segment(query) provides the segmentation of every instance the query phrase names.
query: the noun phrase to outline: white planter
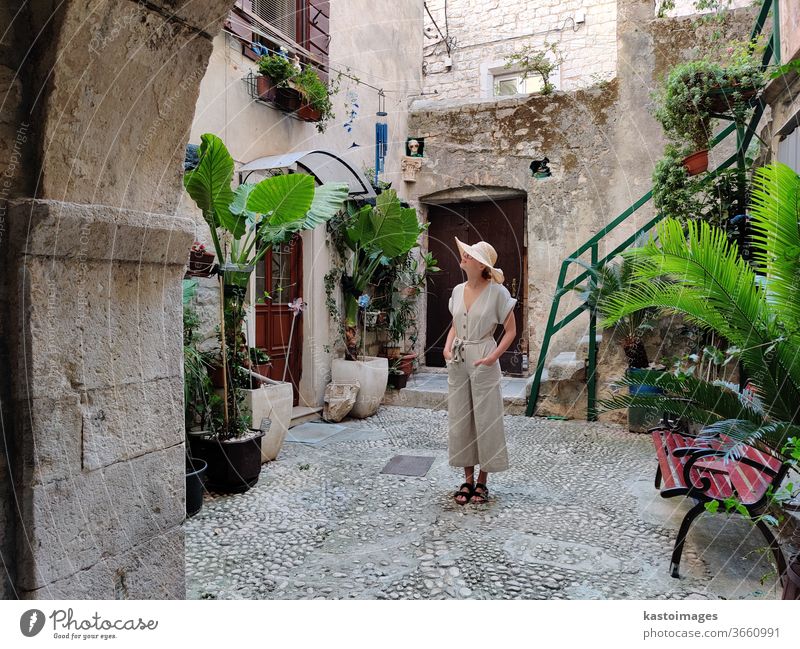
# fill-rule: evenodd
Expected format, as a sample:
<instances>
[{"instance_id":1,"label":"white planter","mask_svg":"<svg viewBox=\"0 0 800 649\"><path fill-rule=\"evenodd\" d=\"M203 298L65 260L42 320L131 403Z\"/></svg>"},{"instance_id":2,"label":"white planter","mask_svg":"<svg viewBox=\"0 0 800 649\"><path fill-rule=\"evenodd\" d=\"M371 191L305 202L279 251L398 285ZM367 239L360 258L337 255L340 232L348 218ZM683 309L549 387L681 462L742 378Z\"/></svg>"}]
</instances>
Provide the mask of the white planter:
<instances>
[{"instance_id":1,"label":"white planter","mask_svg":"<svg viewBox=\"0 0 800 649\"><path fill-rule=\"evenodd\" d=\"M271 425L261 442L261 459L262 463L276 459L283 445L291 421L293 397L292 383L282 382L278 384L265 385L256 390L244 390L245 397L244 406L252 415L252 427L259 427L263 418L271 419Z\"/></svg>"},{"instance_id":2,"label":"white planter","mask_svg":"<svg viewBox=\"0 0 800 649\"><path fill-rule=\"evenodd\" d=\"M372 415L377 411L386 389L388 378L388 359L383 357L374 357L366 356L364 360L350 361L343 359L333 359L332 364L332 381L338 383L350 383L358 381L360 386L355 403L349 414L353 417L364 418Z\"/></svg>"}]
</instances>

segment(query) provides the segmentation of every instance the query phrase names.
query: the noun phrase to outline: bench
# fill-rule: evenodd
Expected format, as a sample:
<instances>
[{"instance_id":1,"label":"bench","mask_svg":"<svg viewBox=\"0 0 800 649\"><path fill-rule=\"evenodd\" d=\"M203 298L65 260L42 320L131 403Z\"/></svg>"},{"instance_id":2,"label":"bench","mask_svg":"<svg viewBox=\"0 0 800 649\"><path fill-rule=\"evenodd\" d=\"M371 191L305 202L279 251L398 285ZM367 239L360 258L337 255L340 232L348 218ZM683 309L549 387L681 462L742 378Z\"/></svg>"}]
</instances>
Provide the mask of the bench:
<instances>
[{"instance_id":1,"label":"bench","mask_svg":"<svg viewBox=\"0 0 800 649\"><path fill-rule=\"evenodd\" d=\"M693 522L705 509L705 504L711 502L723 504L726 499L735 498L743 505L750 520L754 522L765 538L774 556L781 580L786 576L786 562L777 540L767 524L758 517L766 512L771 493L776 493L790 468L789 464L770 454L745 445L738 458L725 459L726 451L733 442L723 435L712 438L698 437L663 424L650 430L658 461L655 485L664 499L682 495L696 501L682 521L673 551L670 567L672 577L679 578L679 566L686 537Z\"/></svg>"}]
</instances>

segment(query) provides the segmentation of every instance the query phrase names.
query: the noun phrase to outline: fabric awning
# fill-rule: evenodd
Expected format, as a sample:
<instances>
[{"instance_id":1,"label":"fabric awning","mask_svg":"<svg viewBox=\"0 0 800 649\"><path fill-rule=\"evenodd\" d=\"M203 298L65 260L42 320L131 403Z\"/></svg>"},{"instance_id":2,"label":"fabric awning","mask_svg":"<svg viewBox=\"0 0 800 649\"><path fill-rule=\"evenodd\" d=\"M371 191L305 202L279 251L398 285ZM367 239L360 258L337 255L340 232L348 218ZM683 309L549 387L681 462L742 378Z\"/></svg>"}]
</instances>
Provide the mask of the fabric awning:
<instances>
[{"instance_id":1,"label":"fabric awning","mask_svg":"<svg viewBox=\"0 0 800 649\"><path fill-rule=\"evenodd\" d=\"M373 188L362 172L332 152L324 150L310 150L263 157L248 162L239 169L244 182L250 173L284 168L292 171L311 174L319 183L336 182L342 182L347 183L350 189L350 196L365 198L376 197Z\"/></svg>"}]
</instances>

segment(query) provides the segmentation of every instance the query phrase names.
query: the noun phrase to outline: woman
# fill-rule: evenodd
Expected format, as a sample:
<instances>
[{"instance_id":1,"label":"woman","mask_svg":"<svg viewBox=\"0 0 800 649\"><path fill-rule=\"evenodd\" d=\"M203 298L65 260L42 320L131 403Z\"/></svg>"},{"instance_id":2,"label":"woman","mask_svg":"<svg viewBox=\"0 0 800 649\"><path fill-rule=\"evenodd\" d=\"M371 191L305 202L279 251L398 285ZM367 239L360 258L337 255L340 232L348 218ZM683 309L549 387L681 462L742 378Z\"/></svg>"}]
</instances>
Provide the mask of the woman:
<instances>
[{"instance_id":1,"label":"woman","mask_svg":"<svg viewBox=\"0 0 800 649\"><path fill-rule=\"evenodd\" d=\"M453 496L459 505L487 502L489 497L487 482L488 473L507 470L508 462L503 422L503 405L500 385L501 375L499 359L516 337L516 323L513 311L516 301L502 284L504 280L502 270L494 267L497 256L493 246L483 241L470 246L455 238L461 258L460 265L467 275L467 281L455 287L448 304L454 319L446 340L444 354L448 370L448 388L449 460L452 466L465 467L465 481ZM503 324L505 333L498 345L493 336L497 324ZM480 466L477 482L473 482L475 465Z\"/></svg>"}]
</instances>

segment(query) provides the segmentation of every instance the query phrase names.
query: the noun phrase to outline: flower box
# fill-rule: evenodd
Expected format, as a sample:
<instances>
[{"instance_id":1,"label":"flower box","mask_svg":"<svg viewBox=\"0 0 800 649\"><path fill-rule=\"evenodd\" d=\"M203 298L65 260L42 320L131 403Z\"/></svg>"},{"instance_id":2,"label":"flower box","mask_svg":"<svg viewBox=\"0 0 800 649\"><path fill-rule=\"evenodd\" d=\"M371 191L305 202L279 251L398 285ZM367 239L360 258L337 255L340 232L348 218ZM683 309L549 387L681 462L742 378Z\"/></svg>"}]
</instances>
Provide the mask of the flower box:
<instances>
[{"instance_id":1,"label":"flower box","mask_svg":"<svg viewBox=\"0 0 800 649\"><path fill-rule=\"evenodd\" d=\"M707 96L709 109L714 112L720 114L724 114L730 112L733 106L737 104L746 104L757 95L759 89L752 86L746 86L733 85L729 86L717 86L708 91Z\"/></svg>"},{"instance_id":2,"label":"flower box","mask_svg":"<svg viewBox=\"0 0 800 649\"><path fill-rule=\"evenodd\" d=\"M321 112L309 104L304 104L299 107L295 113L296 116L303 121L312 122L319 122L322 118Z\"/></svg>"},{"instance_id":3,"label":"flower box","mask_svg":"<svg viewBox=\"0 0 800 649\"><path fill-rule=\"evenodd\" d=\"M288 112L293 112L297 110L301 107L302 97L298 91L292 88L275 84L271 78L264 75L260 75L256 77L256 86L258 98L263 101L271 103L278 109Z\"/></svg>"}]
</instances>

